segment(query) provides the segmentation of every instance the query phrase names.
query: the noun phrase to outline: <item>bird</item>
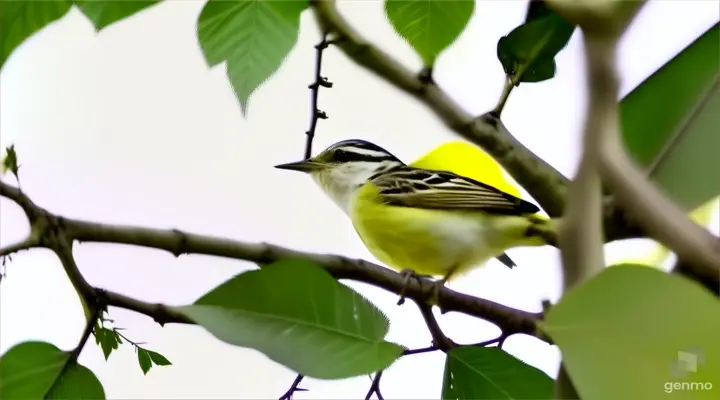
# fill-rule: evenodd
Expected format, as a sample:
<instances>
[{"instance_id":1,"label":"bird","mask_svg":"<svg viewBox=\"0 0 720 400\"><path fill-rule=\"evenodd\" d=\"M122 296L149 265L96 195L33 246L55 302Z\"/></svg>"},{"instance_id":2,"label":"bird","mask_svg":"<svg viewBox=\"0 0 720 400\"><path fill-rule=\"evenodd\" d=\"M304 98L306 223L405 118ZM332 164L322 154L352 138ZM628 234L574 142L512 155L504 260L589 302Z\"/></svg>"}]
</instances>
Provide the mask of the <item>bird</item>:
<instances>
[{"instance_id":1,"label":"bird","mask_svg":"<svg viewBox=\"0 0 720 400\"><path fill-rule=\"evenodd\" d=\"M403 275L405 288L411 278L436 277L429 302L438 305L440 289L449 281L485 263L491 258L506 255L505 251L514 247L556 245L556 221L537 214L539 209L536 205L478 180L449 171L407 165L391 153L378 145L361 139L348 139L333 144L315 156L299 161L276 165L275 168L308 173L320 187L349 217L361 240L375 258ZM404 301L403 289L398 305Z\"/></svg>"}]
</instances>

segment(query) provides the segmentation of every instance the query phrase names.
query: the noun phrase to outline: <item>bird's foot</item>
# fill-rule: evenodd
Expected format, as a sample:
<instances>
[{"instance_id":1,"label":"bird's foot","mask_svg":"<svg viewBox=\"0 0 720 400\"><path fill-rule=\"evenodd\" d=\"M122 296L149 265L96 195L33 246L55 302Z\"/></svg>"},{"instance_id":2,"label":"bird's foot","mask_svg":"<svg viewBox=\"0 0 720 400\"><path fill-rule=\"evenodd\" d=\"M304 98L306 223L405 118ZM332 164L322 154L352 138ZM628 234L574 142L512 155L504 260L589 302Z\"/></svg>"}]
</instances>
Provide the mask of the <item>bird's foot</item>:
<instances>
[{"instance_id":1,"label":"bird's foot","mask_svg":"<svg viewBox=\"0 0 720 400\"><path fill-rule=\"evenodd\" d=\"M401 305L404 304L406 296L406 291L411 279L414 279L421 283L423 279L432 277L428 275L421 275L417 274L414 270L410 269L405 269L400 272L400 274L403 278L403 283L400 291L398 300L397 305Z\"/></svg>"}]
</instances>

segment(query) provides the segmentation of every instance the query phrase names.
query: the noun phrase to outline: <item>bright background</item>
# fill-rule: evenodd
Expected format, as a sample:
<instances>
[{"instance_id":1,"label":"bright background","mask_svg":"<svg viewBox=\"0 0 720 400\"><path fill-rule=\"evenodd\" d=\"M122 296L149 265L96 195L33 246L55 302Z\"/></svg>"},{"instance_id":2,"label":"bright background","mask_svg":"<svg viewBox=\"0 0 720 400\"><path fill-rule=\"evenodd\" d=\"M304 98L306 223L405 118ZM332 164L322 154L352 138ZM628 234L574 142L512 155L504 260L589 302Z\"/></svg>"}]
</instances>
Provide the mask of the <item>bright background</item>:
<instances>
[{"instance_id":1,"label":"bright background","mask_svg":"<svg viewBox=\"0 0 720 400\"><path fill-rule=\"evenodd\" d=\"M62 215L96 221L179 229L249 241L266 241L306 251L330 252L373 260L342 213L305 176L271 168L276 164L301 158L309 116L309 85L313 76L314 48L319 36L311 12L303 14L299 41L280 70L251 98L248 118L244 120L222 67L209 71L195 37L195 23L203 1L168 1L96 34L90 22L76 9L19 47L0 74L1 147L15 143L20 159L22 188L40 205ZM126 344L107 361L91 340L79 359L99 376L109 398L277 398L290 386L295 374L255 351L222 344L199 327L170 325L163 328L144 316L112 308L111 316L129 338L163 354L175 365L154 368L144 377L131 347ZM331 118L319 123L315 151L339 140L356 137L376 142L408 162L455 136L422 106L355 65L337 50L327 50L323 72L336 86L319 94L321 107ZM212 287L253 265L245 262L193 255L175 258L161 251L120 245L75 244L75 256L90 283L151 302L190 303ZM15 255L0 286L0 352L24 340L47 340L66 350L75 346L85 323L80 304L55 255L42 249ZM557 56L558 76L540 84L522 84L512 95L502 117L509 130L530 149L570 177L575 171L585 100L581 36L577 31L566 49ZM524 20L526 1L478 1L475 14L461 38L437 61L436 80L462 105L477 115L493 108L503 86L503 71L496 57L496 41ZM720 12L713 1L654 1L642 11L622 42L619 63L624 95L718 20ZM520 266L511 272L495 261L452 284L451 288L530 311L539 311L542 298L559 298L559 262L555 249L513 249L509 253ZM386 398L431 398L440 395L444 354L432 353L399 360L383 377L382 390ZM364 34L411 67L420 68L419 58L394 32L384 17L382 1L341 1L340 10ZM390 339L412 348L429 346L430 338L415 305L395 306L396 296L372 287L352 283L391 317ZM363 398L371 381L367 377L338 381L306 380L296 398ZM559 361L558 350L529 337L515 336L505 344L509 352L555 377ZM489 339L499 333L489 324L451 313L438 317L447 334L461 344ZM0 246L22 239L29 231L22 210L3 197L1 206ZM607 245L609 261L646 252L651 246L644 240Z\"/></svg>"}]
</instances>

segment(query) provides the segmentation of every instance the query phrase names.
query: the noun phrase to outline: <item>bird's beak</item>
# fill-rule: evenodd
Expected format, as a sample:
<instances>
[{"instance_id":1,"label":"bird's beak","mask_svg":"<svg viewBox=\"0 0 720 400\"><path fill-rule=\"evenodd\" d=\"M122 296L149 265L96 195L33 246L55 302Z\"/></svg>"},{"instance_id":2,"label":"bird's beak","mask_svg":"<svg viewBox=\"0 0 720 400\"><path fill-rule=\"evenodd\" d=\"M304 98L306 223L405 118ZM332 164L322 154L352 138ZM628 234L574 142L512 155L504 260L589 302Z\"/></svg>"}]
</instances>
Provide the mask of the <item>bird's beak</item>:
<instances>
[{"instance_id":1,"label":"bird's beak","mask_svg":"<svg viewBox=\"0 0 720 400\"><path fill-rule=\"evenodd\" d=\"M316 171L323 168L324 164L321 163L312 159L307 159L305 160L277 165L274 167L280 169L296 171L305 172L309 172Z\"/></svg>"}]
</instances>

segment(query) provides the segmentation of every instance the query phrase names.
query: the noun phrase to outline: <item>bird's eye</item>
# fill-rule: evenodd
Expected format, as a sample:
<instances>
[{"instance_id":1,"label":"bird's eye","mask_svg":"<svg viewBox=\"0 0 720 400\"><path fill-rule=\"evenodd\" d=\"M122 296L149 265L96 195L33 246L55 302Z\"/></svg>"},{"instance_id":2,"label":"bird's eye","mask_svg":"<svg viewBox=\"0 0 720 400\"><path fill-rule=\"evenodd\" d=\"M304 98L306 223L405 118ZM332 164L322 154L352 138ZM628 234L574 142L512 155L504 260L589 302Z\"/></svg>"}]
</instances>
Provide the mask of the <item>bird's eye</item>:
<instances>
[{"instance_id":1,"label":"bird's eye","mask_svg":"<svg viewBox=\"0 0 720 400\"><path fill-rule=\"evenodd\" d=\"M333 159L338 162L348 162L353 160L353 154L347 151L338 149L333 152Z\"/></svg>"}]
</instances>

